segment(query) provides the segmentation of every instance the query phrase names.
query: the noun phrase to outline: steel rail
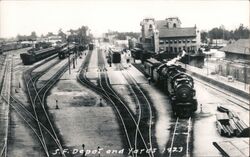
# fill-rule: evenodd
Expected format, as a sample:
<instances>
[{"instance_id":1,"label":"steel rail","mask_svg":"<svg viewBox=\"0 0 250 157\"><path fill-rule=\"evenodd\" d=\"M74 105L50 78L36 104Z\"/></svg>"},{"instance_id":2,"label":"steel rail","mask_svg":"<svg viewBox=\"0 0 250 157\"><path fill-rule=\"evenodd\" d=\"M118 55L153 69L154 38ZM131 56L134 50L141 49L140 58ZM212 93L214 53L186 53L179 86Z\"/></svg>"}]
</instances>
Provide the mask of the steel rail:
<instances>
[{"instance_id":1,"label":"steel rail","mask_svg":"<svg viewBox=\"0 0 250 157\"><path fill-rule=\"evenodd\" d=\"M175 136L178 123L179 117L177 117L175 124L173 135L171 142L170 148L169 157L171 157L172 153L173 145Z\"/></svg>"},{"instance_id":2,"label":"steel rail","mask_svg":"<svg viewBox=\"0 0 250 157\"><path fill-rule=\"evenodd\" d=\"M127 106L116 93L110 85L109 81L108 80L107 73L105 70L104 73L105 79L107 86L111 92L112 93L114 93L111 96L118 100L126 109L129 114L134 122L134 123L136 126L136 132L139 131L140 136L144 144L146 149L148 150L148 147L142 134L140 130L139 124L136 121L133 114L132 113L132 112ZM102 51L98 53L98 60L102 60L100 61L104 63L104 59L102 53ZM99 67L103 67L104 70L105 68L105 64L99 64ZM101 83L101 80L100 81Z\"/></svg>"},{"instance_id":3,"label":"steel rail","mask_svg":"<svg viewBox=\"0 0 250 157\"><path fill-rule=\"evenodd\" d=\"M10 62L7 58L6 56L6 59L4 72L1 91L1 97L5 97L4 96L8 97L6 102L4 103L7 103L7 116L5 132L4 145L1 152L1 156L4 155L4 157L7 157L8 143L8 139L9 123L9 111L10 97L11 87L12 71L13 60L12 57ZM7 83L5 82L8 81Z\"/></svg>"},{"instance_id":4,"label":"steel rail","mask_svg":"<svg viewBox=\"0 0 250 157\"><path fill-rule=\"evenodd\" d=\"M136 126L136 129L138 129L138 131L145 147L148 151L148 147L142 134L140 130L139 124L137 124L135 119L129 108L127 106L116 93L112 88L110 85L110 84L107 79L107 73L105 73L105 80L109 89L112 90L110 91L114 93L112 94L116 97L113 97L118 100L125 108L129 114L132 120Z\"/></svg>"},{"instance_id":5,"label":"steel rail","mask_svg":"<svg viewBox=\"0 0 250 157\"><path fill-rule=\"evenodd\" d=\"M118 113L120 119L122 123L126 136L127 140L129 144L130 149L132 149L132 147L131 142L129 137L127 128L122 116L121 115L120 111L119 110L112 99L111 98L108 94L105 89L102 85L101 81L100 80L100 85L104 92L106 96L107 99L108 97L108 99L112 104L115 108L117 113ZM134 154L131 155L134 156ZM99 76L100 78L100 73Z\"/></svg>"},{"instance_id":6,"label":"steel rail","mask_svg":"<svg viewBox=\"0 0 250 157\"><path fill-rule=\"evenodd\" d=\"M54 135L55 141L61 152L62 156L65 156L62 146L53 126L51 122L47 112L44 106L45 102L45 98L48 92L54 85L57 81L58 80L54 78L58 77L59 78L64 74L68 67L68 62L61 67L63 68L61 68L48 80L44 86L39 89L39 91L37 91L36 86L36 82L31 81L35 90L36 94L34 101L36 102L37 98L39 101L40 105L41 105L47 119L49 123L51 129ZM42 100L39 95L44 88L46 88L43 94L42 95Z\"/></svg>"},{"instance_id":7,"label":"steel rail","mask_svg":"<svg viewBox=\"0 0 250 157\"><path fill-rule=\"evenodd\" d=\"M198 79L195 78L193 79L200 83L214 90L230 97L242 103L243 104L250 106L249 105L249 104L242 100L241 100L238 98L228 93L227 93L224 91L210 85ZM231 100L227 98L224 98L227 100L244 109L248 111L250 110L248 106L248 108L238 103L233 100Z\"/></svg>"},{"instance_id":8,"label":"steel rail","mask_svg":"<svg viewBox=\"0 0 250 157\"><path fill-rule=\"evenodd\" d=\"M149 140L150 148L152 148L152 125L151 127L152 122L152 118L153 118L152 114L152 110L151 105L148 99L144 93L141 89L136 82L136 81L127 70L125 71L129 74L128 75L132 82L136 87L142 95L144 98L147 104L149 111L149 136L148 134L149 138L148 136ZM154 156L153 152L152 155L153 156Z\"/></svg>"},{"instance_id":9,"label":"steel rail","mask_svg":"<svg viewBox=\"0 0 250 157\"><path fill-rule=\"evenodd\" d=\"M29 86L28 82L29 83L31 81L32 77L31 77L29 81L26 80L26 77L24 77L24 81L28 92L28 96L29 96L32 107L35 115L36 119L38 119L38 117L35 105L34 103L35 103L33 99L32 100L31 92ZM37 123L39 130L41 137L42 135L42 141L43 139L42 145L45 151L46 155L47 156L49 157L49 154L47 146L45 140L40 124L40 122L39 124L37 120Z\"/></svg>"}]
</instances>

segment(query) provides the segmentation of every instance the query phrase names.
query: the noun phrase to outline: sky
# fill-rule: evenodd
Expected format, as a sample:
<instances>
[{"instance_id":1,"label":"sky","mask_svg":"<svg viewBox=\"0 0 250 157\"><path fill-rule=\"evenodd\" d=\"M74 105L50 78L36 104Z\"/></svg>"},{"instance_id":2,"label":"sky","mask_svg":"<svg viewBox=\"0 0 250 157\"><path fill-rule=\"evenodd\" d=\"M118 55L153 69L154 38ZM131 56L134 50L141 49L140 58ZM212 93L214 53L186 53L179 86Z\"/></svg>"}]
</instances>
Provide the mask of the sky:
<instances>
[{"instance_id":1,"label":"sky","mask_svg":"<svg viewBox=\"0 0 250 157\"><path fill-rule=\"evenodd\" d=\"M60 28L65 32L71 29L76 29L84 25L89 27L93 35L98 36L109 30L124 32L140 32L140 22L146 17L152 17L158 20L163 20L166 18L176 16L182 21L182 27L192 27L195 25L201 30L210 30L211 28L218 27L222 25L229 30L237 28L240 24L249 27L249 10L250 6L248 0L64 0L52 0L48 1L44 0L0 0L0 37L14 37L18 34L23 35L30 35L32 31L36 31L37 35L46 34L49 32L57 33Z\"/></svg>"}]
</instances>

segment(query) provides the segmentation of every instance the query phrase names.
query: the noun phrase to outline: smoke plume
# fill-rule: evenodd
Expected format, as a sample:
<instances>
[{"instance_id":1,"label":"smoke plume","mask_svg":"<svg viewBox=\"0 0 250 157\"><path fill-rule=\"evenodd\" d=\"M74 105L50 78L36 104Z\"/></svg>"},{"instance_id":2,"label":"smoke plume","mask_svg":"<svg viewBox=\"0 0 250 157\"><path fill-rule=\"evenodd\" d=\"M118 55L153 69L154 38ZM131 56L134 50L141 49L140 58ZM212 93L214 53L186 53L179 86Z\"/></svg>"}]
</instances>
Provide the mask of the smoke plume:
<instances>
[{"instance_id":1,"label":"smoke plume","mask_svg":"<svg viewBox=\"0 0 250 157\"><path fill-rule=\"evenodd\" d=\"M183 50L181 55L179 55L166 63L168 66L171 65L175 64L175 63L181 59L181 58L185 56L186 52Z\"/></svg>"}]
</instances>

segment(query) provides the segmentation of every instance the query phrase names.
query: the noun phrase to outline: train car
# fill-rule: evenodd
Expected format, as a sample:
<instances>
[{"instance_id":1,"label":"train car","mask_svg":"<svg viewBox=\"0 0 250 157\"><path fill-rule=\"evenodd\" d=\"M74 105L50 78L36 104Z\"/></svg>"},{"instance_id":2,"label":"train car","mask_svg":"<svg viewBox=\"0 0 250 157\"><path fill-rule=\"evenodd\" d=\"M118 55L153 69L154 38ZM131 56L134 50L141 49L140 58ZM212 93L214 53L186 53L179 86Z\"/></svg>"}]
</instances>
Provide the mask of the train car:
<instances>
[{"instance_id":1,"label":"train car","mask_svg":"<svg viewBox=\"0 0 250 157\"><path fill-rule=\"evenodd\" d=\"M87 45L80 45L79 44L78 49L80 52L86 50L87 49Z\"/></svg>"},{"instance_id":2,"label":"train car","mask_svg":"<svg viewBox=\"0 0 250 157\"><path fill-rule=\"evenodd\" d=\"M153 58L149 58L151 59L147 59L144 63L144 66L146 74L153 80L153 76L154 74L153 70L157 68L156 67L160 66L162 63L157 60Z\"/></svg>"},{"instance_id":3,"label":"train car","mask_svg":"<svg viewBox=\"0 0 250 157\"><path fill-rule=\"evenodd\" d=\"M12 50L16 50L22 48L22 44L18 42L8 42L10 43L5 43L1 45L0 46L1 52L11 51Z\"/></svg>"},{"instance_id":4,"label":"train car","mask_svg":"<svg viewBox=\"0 0 250 157\"><path fill-rule=\"evenodd\" d=\"M89 45L89 50L93 50L94 49L94 45L95 44L91 43Z\"/></svg>"},{"instance_id":5,"label":"train car","mask_svg":"<svg viewBox=\"0 0 250 157\"><path fill-rule=\"evenodd\" d=\"M114 51L112 53L112 63L121 63L121 56L120 52Z\"/></svg>"},{"instance_id":6,"label":"train car","mask_svg":"<svg viewBox=\"0 0 250 157\"><path fill-rule=\"evenodd\" d=\"M76 48L75 45L72 44L72 45L67 46L63 47L58 51L58 55L59 59L63 59L69 56L75 49Z\"/></svg>"},{"instance_id":7,"label":"train car","mask_svg":"<svg viewBox=\"0 0 250 157\"><path fill-rule=\"evenodd\" d=\"M159 66L157 70L159 75L159 80L161 85L165 90L170 97L171 104L173 111L174 114L181 117L187 117L191 116L193 112L197 111L197 101L195 97L196 93L194 89L194 83L192 77L181 71L179 66L163 64L164 65Z\"/></svg>"},{"instance_id":8,"label":"train car","mask_svg":"<svg viewBox=\"0 0 250 157\"><path fill-rule=\"evenodd\" d=\"M52 55L57 53L57 51L61 48L55 47L52 47L44 49L38 51L30 52L20 54L20 56L24 65L29 65L33 64L33 63L48 57Z\"/></svg>"},{"instance_id":9,"label":"train car","mask_svg":"<svg viewBox=\"0 0 250 157\"><path fill-rule=\"evenodd\" d=\"M194 89L194 83L192 77L186 74L184 69L180 66L174 65L167 65L166 63L162 63L153 58L146 60L144 63L144 67L145 73L149 76L152 81L156 82L156 83L169 97L173 112L175 116L184 117L188 117L192 115L197 109L197 103L196 96L195 98L196 93Z\"/></svg>"}]
</instances>

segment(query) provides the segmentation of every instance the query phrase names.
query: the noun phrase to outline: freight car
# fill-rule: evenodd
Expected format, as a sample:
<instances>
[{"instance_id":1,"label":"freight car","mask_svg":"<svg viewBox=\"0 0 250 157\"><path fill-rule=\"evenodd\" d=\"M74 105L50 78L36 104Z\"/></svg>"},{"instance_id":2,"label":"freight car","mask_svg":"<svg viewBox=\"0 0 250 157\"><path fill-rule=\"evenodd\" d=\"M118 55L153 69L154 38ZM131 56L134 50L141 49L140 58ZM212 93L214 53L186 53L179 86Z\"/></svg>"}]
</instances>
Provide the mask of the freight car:
<instances>
[{"instance_id":1,"label":"freight car","mask_svg":"<svg viewBox=\"0 0 250 157\"><path fill-rule=\"evenodd\" d=\"M157 83L169 97L172 108L174 115L181 117L188 117L192 115L197 109L197 101L195 97L196 93L194 89L194 83L192 77L183 72L182 68L180 66L174 65L168 65L165 63L159 65L159 62L155 61L156 62L152 62L152 58L151 60L146 60L145 64L147 63L147 66L151 69L145 72L151 76L151 79ZM151 67L148 63L151 63Z\"/></svg>"},{"instance_id":2,"label":"freight car","mask_svg":"<svg viewBox=\"0 0 250 157\"><path fill-rule=\"evenodd\" d=\"M95 44L91 43L89 45L89 50L93 50L94 49L94 45Z\"/></svg>"},{"instance_id":3,"label":"freight car","mask_svg":"<svg viewBox=\"0 0 250 157\"><path fill-rule=\"evenodd\" d=\"M11 42L9 43L5 43L0 45L0 49L2 53L3 52L14 50L21 49L22 48L22 44L18 42Z\"/></svg>"},{"instance_id":4,"label":"freight car","mask_svg":"<svg viewBox=\"0 0 250 157\"><path fill-rule=\"evenodd\" d=\"M48 57L52 55L57 53L61 48L62 47L52 47L48 48L36 51L24 53L20 54L20 56L24 65L30 65L38 61Z\"/></svg>"},{"instance_id":5,"label":"freight car","mask_svg":"<svg viewBox=\"0 0 250 157\"><path fill-rule=\"evenodd\" d=\"M121 51L117 49L109 48L108 56L109 58L108 59L111 64L111 60L112 62L113 63L120 63L121 61Z\"/></svg>"}]
</instances>

